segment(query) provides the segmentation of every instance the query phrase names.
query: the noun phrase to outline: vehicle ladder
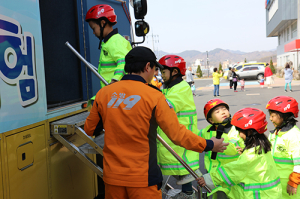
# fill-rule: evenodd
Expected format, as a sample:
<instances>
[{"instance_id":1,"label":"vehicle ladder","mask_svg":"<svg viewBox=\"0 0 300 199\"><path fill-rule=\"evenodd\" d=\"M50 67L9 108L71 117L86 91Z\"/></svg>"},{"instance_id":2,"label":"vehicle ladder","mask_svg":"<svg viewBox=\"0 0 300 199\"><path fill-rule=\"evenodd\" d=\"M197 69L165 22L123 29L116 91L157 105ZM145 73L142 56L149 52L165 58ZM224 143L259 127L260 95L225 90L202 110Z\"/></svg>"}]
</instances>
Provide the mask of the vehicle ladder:
<instances>
[{"instance_id":1,"label":"vehicle ladder","mask_svg":"<svg viewBox=\"0 0 300 199\"><path fill-rule=\"evenodd\" d=\"M75 155L86 165L96 173L99 177L103 178L103 169L97 165L94 161L89 158L86 154L101 154L103 157L104 137L104 133L101 134L94 139L87 135L82 128L89 113L90 112L84 112L59 120L50 123L51 133L55 138ZM86 143L78 147L69 140L68 137L73 135L77 134L80 138L86 142Z\"/></svg>"}]
</instances>

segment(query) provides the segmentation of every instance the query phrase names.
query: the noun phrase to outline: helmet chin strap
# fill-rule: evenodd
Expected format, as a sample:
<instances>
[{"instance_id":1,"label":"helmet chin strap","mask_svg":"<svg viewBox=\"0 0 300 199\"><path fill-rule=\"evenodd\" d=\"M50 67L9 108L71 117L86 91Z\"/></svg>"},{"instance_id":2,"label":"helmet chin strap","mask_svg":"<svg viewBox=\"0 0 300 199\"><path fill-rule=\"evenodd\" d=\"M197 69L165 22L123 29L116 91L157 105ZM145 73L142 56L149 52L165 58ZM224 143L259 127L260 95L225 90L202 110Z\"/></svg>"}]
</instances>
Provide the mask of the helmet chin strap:
<instances>
[{"instance_id":1,"label":"helmet chin strap","mask_svg":"<svg viewBox=\"0 0 300 199\"><path fill-rule=\"evenodd\" d=\"M173 68L168 68L168 69L170 72L170 78L166 81L164 83L166 86L167 88L168 86L172 81L173 77L174 77L178 74L174 75L171 75L173 71Z\"/></svg>"},{"instance_id":2,"label":"helmet chin strap","mask_svg":"<svg viewBox=\"0 0 300 199\"><path fill-rule=\"evenodd\" d=\"M106 20L103 26L101 26L101 23L102 19L98 24L100 27L100 36L98 37L99 39L100 40L98 49L100 49L103 38L104 40L103 36L103 32L106 25L108 24Z\"/></svg>"},{"instance_id":3,"label":"helmet chin strap","mask_svg":"<svg viewBox=\"0 0 300 199\"><path fill-rule=\"evenodd\" d=\"M284 119L282 124L274 129L279 130L283 127L287 125L290 121L290 120L294 118L293 114L292 116L289 117Z\"/></svg>"},{"instance_id":4,"label":"helmet chin strap","mask_svg":"<svg viewBox=\"0 0 300 199\"><path fill-rule=\"evenodd\" d=\"M214 123L211 125L218 126L216 125L221 125L225 126L229 123L231 122L231 114L229 117L225 119L220 123Z\"/></svg>"}]
</instances>

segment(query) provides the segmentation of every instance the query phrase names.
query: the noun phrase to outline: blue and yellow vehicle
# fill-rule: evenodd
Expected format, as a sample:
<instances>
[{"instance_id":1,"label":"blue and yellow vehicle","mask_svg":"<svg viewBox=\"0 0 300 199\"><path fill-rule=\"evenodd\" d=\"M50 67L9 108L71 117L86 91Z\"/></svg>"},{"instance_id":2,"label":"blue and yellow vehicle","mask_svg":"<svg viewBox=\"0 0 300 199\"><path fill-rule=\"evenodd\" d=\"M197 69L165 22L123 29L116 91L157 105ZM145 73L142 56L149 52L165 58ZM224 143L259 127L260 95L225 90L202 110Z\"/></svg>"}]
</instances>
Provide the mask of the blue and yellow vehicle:
<instances>
[{"instance_id":1,"label":"blue and yellow vehicle","mask_svg":"<svg viewBox=\"0 0 300 199\"><path fill-rule=\"evenodd\" d=\"M131 21L128 9L129 0L84 0L62 1L27 0L6 0L0 2L0 199L82 199L92 199L98 194L97 183L97 175L51 134L51 123L89 111L81 106L100 89L99 79L65 46L66 40L87 60L95 66L98 66L100 50L98 50L99 42L85 21L85 14L90 7L99 4L109 4L114 8L118 18L118 22L115 27L118 28L120 34L129 40L132 39ZM67 139L76 146L85 143L76 135L70 135ZM87 155L91 160L96 161L96 155Z\"/></svg>"}]
</instances>

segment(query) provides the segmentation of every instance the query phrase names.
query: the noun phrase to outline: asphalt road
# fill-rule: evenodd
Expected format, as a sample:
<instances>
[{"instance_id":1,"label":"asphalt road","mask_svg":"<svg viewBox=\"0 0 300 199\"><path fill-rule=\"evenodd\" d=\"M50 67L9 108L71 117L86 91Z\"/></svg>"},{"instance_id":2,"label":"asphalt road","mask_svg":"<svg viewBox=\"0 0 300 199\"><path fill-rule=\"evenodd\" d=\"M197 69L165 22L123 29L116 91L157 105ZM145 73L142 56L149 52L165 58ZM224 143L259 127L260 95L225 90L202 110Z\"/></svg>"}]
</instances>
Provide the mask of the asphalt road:
<instances>
[{"instance_id":1,"label":"asphalt road","mask_svg":"<svg viewBox=\"0 0 300 199\"><path fill-rule=\"evenodd\" d=\"M229 82L224 79L219 82L223 85L228 82L228 87L220 86L220 96L219 98L226 102L229 106L231 115L233 116L235 112L243 108L250 107L258 108L265 112L267 116L268 126L268 130L275 128L269 119L269 114L265 108L269 100L277 96L283 95L290 96L296 99L300 104L300 85L293 85L293 92L284 92L284 83L280 86L275 84L271 90L265 87L263 89L258 86L260 85L247 87L247 84L251 84L256 82L256 80L245 80L246 83L245 88L245 92L240 92L240 87L237 88L238 92L234 92L233 89L229 89ZM197 96L194 98L197 111L198 123L198 129L201 129L209 125L204 116L203 109L207 101L214 98L213 93L212 79L195 79L196 93ZM181 189L181 186L176 185L176 181L172 176L168 183L176 189ZM200 169L202 173L206 173L203 162L203 156L204 155L200 154ZM197 187L197 183L194 181L192 186ZM300 128L299 122L297 125ZM266 135L268 135L267 130Z\"/></svg>"}]
</instances>

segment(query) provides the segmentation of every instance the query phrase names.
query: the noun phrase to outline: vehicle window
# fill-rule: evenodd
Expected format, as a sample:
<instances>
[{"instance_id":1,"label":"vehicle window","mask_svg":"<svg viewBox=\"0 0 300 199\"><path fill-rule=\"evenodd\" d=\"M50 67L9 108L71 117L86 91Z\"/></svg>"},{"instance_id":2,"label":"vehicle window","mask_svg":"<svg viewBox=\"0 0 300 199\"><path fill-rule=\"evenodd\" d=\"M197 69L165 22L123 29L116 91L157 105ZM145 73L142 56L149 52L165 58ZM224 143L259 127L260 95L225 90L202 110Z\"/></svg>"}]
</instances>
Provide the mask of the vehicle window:
<instances>
[{"instance_id":1,"label":"vehicle window","mask_svg":"<svg viewBox=\"0 0 300 199\"><path fill-rule=\"evenodd\" d=\"M251 69L248 67L246 67L242 70L245 71L249 71Z\"/></svg>"},{"instance_id":2,"label":"vehicle window","mask_svg":"<svg viewBox=\"0 0 300 199\"><path fill-rule=\"evenodd\" d=\"M251 70L258 70L258 67L251 67Z\"/></svg>"},{"instance_id":3,"label":"vehicle window","mask_svg":"<svg viewBox=\"0 0 300 199\"><path fill-rule=\"evenodd\" d=\"M240 70L242 67L243 66L240 66L236 67L236 70Z\"/></svg>"},{"instance_id":4,"label":"vehicle window","mask_svg":"<svg viewBox=\"0 0 300 199\"><path fill-rule=\"evenodd\" d=\"M245 66L249 67L263 67L265 65L263 64L250 64L248 65L248 64L244 66L247 67Z\"/></svg>"}]
</instances>

